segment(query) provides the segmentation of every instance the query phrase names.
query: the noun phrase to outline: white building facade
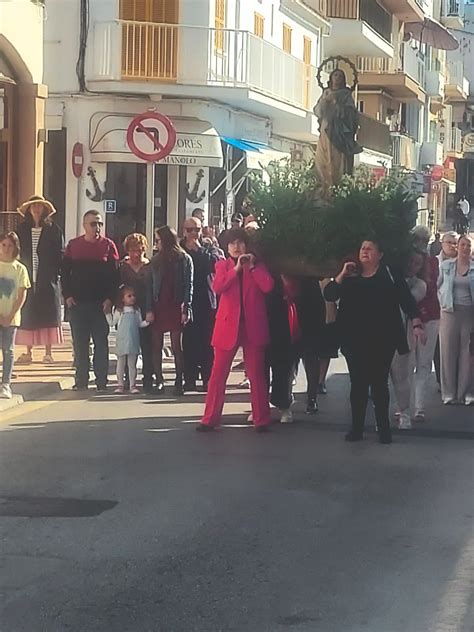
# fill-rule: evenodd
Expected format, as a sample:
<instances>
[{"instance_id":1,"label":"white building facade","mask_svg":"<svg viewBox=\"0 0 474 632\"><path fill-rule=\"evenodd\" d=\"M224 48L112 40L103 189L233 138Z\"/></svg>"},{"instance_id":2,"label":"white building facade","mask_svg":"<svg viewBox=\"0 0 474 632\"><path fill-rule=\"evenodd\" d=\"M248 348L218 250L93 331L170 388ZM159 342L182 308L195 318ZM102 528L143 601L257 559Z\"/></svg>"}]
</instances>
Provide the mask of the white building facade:
<instances>
[{"instance_id":1,"label":"white building facade","mask_svg":"<svg viewBox=\"0 0 474 632\"><path fill-rule=\"evenodd\" d=\"M204 209L210 222L218 223L239 207L245 194L246 175L278 156L310 156L318 137L317 122L311 111L321 92L316 80L316 69L322 60L323 40L330 30L323 0L49 0L44 42L45 80L50 89L46 118L49 136L46 182L49 195L65 208L65 234L69 238L79 233L82 215L87 209L107 210L106 232L118 242L131 231L145 232L151 240L154 227L167 223L177 228L196 206ZM156 163L134 155L127 141L127 130L136 116L148 112L170 117L177 134L177 142L170 155ZM138 134L138 143L153 154L154 139ZM154 132L158 145L167 135L158 121Z\"/></svg>"}]
</instances>

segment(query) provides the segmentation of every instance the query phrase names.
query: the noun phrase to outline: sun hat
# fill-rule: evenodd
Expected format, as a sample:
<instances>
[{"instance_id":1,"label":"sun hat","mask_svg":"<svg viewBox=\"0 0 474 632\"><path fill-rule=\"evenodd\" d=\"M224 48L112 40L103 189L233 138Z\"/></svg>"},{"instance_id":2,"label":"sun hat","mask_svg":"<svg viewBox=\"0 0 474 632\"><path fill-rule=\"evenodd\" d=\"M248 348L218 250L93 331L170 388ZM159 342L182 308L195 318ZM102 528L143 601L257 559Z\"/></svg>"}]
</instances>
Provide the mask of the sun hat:
<instances>
[{"instance_id":1,"label":"sun hat","mask_svg":"<svg viewBox=\"0 0 474 632\"><path fill-rule=\"evenodd\" d=\"M49 210L48 217L56 213L56 210L53 204L40 195L33 195L26 201L18 207L17 212L24 217L30 205L37 203L40 203Z\"/></svg>"}]
</instances>

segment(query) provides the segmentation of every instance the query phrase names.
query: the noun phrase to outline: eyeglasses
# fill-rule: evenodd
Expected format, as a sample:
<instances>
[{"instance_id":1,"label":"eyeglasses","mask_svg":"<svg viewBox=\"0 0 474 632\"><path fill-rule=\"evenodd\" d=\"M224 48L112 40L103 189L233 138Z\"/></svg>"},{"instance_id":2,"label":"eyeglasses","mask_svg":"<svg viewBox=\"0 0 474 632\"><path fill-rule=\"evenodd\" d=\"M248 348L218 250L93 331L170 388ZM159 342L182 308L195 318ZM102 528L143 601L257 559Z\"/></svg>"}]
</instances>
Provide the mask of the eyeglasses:
<instances>
[{"instance_id":1,"label":"eyeglasses","mask_svg":"<svg viewBox=\"0 0 474 632\"><path fill-rule=\"evenodd\" d=\"M193 232L198 233L202 230L200 228L194 227L187 227L186 226L185 231L190 233Z\"/></svg>"},{"instance_id":2,"label":"eyeglasses","mask_svg":"<svg viewBox=\"0 0 474 632\"><path fill-rule=\"evenodd\" d=\"M100 221L93 221L88 224L92 227L102 227L104 224L104 222Z\"/></svg>"}]
</instances>

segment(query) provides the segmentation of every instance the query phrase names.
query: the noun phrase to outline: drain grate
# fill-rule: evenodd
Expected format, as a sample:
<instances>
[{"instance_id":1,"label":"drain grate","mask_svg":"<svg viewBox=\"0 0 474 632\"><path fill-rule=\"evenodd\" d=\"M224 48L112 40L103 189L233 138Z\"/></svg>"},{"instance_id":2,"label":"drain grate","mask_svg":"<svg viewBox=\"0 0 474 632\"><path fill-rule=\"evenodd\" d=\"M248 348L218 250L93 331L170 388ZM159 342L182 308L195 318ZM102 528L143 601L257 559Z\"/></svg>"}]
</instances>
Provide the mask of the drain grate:
<instances>
[{"instance_id":1,"label":"drain grate","mask_svg":"<svg viewBox=\"0 0 474 632\"><path fill-rule=\"evenodd\" d=\"M89 500L73 498L45 497L17 496L5 496L0 498L0 517L28 517L32 518L39 517L77 518L98 516L98 515L115 507L118 503L117 501L105 500Z\"/></svg>"}]
</instances>

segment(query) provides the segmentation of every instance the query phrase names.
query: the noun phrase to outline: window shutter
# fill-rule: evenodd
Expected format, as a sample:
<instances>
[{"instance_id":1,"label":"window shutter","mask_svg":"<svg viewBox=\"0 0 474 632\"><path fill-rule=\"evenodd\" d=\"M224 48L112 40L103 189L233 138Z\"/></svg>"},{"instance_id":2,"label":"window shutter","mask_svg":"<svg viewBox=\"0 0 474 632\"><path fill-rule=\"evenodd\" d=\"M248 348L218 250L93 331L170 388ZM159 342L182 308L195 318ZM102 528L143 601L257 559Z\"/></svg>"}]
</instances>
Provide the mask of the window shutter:
<instances>
[{"instance_id":1,"label":"window shutter","mask_svg":"<svg viewBox=\"0 0 474 632\"><path fill-rule=\"evenodd\" d=\"M224 33L223 29L225 28L225 0L215 0L215 49L219 51L224 51Z\"/></svg>"},{"instance_id":2,"label":"window shutter","mask_svg":"<svg viewBox=\"0 0 474 632\"><path fill-rule=\"evenodd\" d=\"M283 50L286 52L291 54L292 44L292 29L287 24L283 24Z\"/></svg>"},{"instance_id":3,"label":"window shutter","mask_svg":"<svg viewBox=\"0 0 474 632\"><path fill-rule=\"evenodd\" d=\"M254 14L254 34L259 37L262 38L264 37L264 17L260 14L256 12Z\"/></svg>"}]
</instances>

